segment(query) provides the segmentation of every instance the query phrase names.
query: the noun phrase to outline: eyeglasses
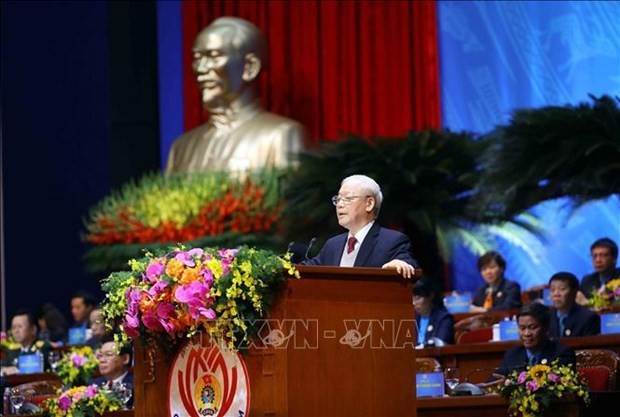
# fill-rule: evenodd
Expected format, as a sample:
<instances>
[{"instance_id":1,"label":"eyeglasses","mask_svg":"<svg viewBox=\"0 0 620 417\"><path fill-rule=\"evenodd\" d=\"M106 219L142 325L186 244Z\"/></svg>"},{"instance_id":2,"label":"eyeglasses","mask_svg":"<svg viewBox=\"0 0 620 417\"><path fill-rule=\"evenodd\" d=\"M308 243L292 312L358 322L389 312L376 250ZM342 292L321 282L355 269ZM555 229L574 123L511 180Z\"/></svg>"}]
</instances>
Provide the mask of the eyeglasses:
<instances>
[{"instance_id":1,"label":"eyeglasses","mask_svg":"<svg viewBox=\"0 0 620 417\"><path fill-rule=\"evenodd\" d=\"M331 198L331 200L333 205L336 206L341 202L345 205L347 205L351 204L354 199L371 197L373 197L369 195L363 196L353 196L343 197L336 195Z\"/></svg>"},{"instance_id":2,"label":"eyeglasses","mask_svg":"<svg viewBox=\"0 0 620 417\"><path fill-rule=\"evenodd\" d=\"M115 357L117 355L113 352L109 351L107 352L99 352L95 354L96 359L100 360L104 358L107 359L111 359Z\"/></svg>"}]
</instances>

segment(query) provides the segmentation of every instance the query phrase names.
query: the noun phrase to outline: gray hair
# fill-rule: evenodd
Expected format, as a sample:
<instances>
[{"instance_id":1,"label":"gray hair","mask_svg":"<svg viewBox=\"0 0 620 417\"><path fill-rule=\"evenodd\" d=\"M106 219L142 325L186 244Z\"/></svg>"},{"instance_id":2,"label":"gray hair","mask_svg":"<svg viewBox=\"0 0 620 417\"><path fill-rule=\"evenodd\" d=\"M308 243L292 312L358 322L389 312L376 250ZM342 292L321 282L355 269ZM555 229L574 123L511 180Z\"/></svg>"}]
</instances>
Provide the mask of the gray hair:
<instances>
[{"instance_id":1,"label":"gray hair","mask_svg":"<svg viewBox=\"0 0 620 417\"><path fill-rule=\"evenodd\" d=\"M365 175L352 175L342 180L341 185L342 186L346 184L353 184L357 186L362 190L367 193L375 199L375 203L374 212L375 218L377 217L383 200L383 196L380 187L377 182L373 179Z\"/></svg>"},{"instance_id":2,"label":"gray hair","mask_svg":"<svg viewBox=\"0 0 620 417\"><path fill-rule=\"evenodd\" d=\"M259 28L247 20L235 17L225 16L216 19L202 31L209 31L222 27L230 29L233 33L231 42L234 48L245 56L249 53L255 53L263 66L265 66L267 57L267 46L265 37Z\"/></svg>"}]
</instances>

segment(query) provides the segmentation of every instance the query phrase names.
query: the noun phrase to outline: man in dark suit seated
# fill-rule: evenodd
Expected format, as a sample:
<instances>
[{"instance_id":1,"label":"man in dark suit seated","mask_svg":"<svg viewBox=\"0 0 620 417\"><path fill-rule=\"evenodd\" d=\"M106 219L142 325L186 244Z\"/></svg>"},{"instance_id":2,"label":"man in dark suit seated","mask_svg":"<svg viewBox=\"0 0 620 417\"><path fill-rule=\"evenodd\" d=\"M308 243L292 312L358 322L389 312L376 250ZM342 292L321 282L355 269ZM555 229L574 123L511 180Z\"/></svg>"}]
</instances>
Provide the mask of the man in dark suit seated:
<instances>
[{"instance_id":1,"label":"man in dark suit seated","mask_svg":"<svg viewBox=\"0 0 620 417\"><path fill-rule=\"evenodd\" d=\"M27 310L23 309L17 311L12 318L11 323L11 333L15 342L20 346L13 349L8 350L4 358L1 363L2 367L0 371L1 375L10 375L19 372L17 368L19 357L23 355L32 355L38 352L42 355L44 363L44 369L49 369L47 357L52 348L50 344L37 338L38 330L37 321L33 313Z\"/></svg>"},{"instance_id":2,"label":"man in dark suit seated","mask_svg":"<svg viewBox=\"0 0 620 417\"><path fill-rule=\"evenodd\" d=\"M578 279L572 273L564 272L560 272L553 275L549 280L550 295L553 306L551 317L550 334L551 337L573 337L593 335L599 334L601 325L600 316L591 310L576 303L576 298L579 287Z\"/></svg>"},{"instance_id":3,"label":"man in dark suit seated","mask_svg":"<svg viewBox=\"0 0 620 417\"><path fill-rule=\"evenodd\" d=\"M503 361L497 372L498 376L506 376L515 370L522 371L528 366L543 363L549 364L557 359L560 365L576 365L576 358L574 350L562 345L558 342L549 338L548 334L550 323L550 313L547 307L539 303L531 303L521 308L517 315L518 332L522 345L509 349L504 355Z\"/></svg>"},{"instance_id":4,"label":"man in dark suit seated","mask_svg":"<svg viewBox=\"0 0 620 417\"><path fill-rule=\"evenodd\" d=\"M301 263L307 265L319 265L357 267L377 267L394 269L405 278L411 278L414 274L414 268L419 265L412 255L410 242L407 236L399 232L381 227L376 219L380 209L383 197L379 185L372 179L363 175L354 175L343 179L339 193L332 198L332 202L335 207L339 224L349 231L328 240L317 256Z\"/></svg>"},{"instance_id":5,"label":"man in dark suit seated","mask_svg":"<svg viewBox=\"0 0 620 417\"><path fill-rule=\"evenodd\" d=\"M597 290L602 286L608 283L610 280L620 278L620 269L616 267L618 256L618 246L614 241L608 238L602 238L595 241L590 247L592 261L595 272L587 275L582 278L580 292L577 297L578 303L583 305L591 295L593 291Z\"/></svg>"},{"instance_id":6,"label":"man in dark suit seated","mask_svg":"<svg viewBox=\"0 0 620 417\"><path fill-rule=\"evenodd\" d=\"M119 384L123 384L127 388L131 389L132 394L127 403L127 408L133 408L133 389L134 383L133 374L130 369L132 361L132 353L131 346L124 346L117 354L116 345L113 335L108 335L103 338L101 347L96 356L99 361L99 369L101 376L94 378L92 382L104 388L114 391L118 390Z\"/></svg>"}]
</instances>

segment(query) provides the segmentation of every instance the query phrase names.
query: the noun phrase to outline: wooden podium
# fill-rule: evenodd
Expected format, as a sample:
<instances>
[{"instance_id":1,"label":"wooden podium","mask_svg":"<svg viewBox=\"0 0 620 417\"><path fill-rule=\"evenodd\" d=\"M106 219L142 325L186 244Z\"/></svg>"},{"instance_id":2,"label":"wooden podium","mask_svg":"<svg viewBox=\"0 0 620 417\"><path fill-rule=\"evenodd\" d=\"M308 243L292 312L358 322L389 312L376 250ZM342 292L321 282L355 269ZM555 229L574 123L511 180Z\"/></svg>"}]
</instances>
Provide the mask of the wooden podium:
<instances>
[{"instance_id":1,"label":"wooden podium","mask_svg":"<svg viewBox=\"0 0 620 417\"><path fill-rule=\"evenodd\" d=\"M371 268L349 268L298 266L302 279L289 279L287 287L273 309L260 334L264 341L267 334L267 345L260 342L243 354L250 380L250 415L277 417L316 416L416 416L415 399L415 336L414 313L411 301L411 281L400 278L394 271ZM135 376L135 417L166 416L169 365L157 354L152 368L148 352L136 345Z\"/></svg>"}]
</instances>

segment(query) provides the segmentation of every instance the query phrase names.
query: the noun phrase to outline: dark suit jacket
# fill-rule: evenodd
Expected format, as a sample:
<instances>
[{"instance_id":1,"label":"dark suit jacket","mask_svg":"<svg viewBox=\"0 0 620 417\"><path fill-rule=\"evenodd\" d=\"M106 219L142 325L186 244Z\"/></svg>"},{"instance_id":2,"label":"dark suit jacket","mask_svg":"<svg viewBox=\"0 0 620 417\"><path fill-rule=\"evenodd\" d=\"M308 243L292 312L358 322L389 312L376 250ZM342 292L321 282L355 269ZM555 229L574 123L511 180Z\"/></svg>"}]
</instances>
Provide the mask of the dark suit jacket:
<instances>
[{"instance_id":1,"label":"dark suit jacket","mask_svg":"<svg viewBox=\"0 0 620 417\"><path fill-rule=\"evenodd\" d=\"M491 310L506 309L518 308L521 307L521 289L519 284L502 277L502 280L493 293L493 305ZM471 303L476 306L483 306L486 296L486 292L490 284L486 284L478 289Z\"/></svg>"},{"instance_id":2,"label":"dark suit jacket","mask_svg":"<svg viewBox=\"0 0 620 417\"><path fill-rule=\"evenodd\" d=\"M122 380L121 382L126 385L131 387L133 393L134 381L133 372L129 371ZM104 376L100 376L95 378L91 381L91 384L96 384L100 387L107 387L107 380ZM132 396L128 402L127 405L128 408L133 408L134 397L132 392Z\"/></svg>"},{"instance_id":3,"label":"dark suit jacket","mask_svg":"<svg viewBox=\"0 0 620 417\"><path fill-rule=\"evenodd\" d=\"M391 260L398 259L418 268L418 262L412 257L409 238L405 235L399 232L381 227L375 220L375 222L362 242L354 264L355 267L380 267ZM339 266L342 255L346 245L348 233L343 233L328 240L323 247L318 255L311 259L301 263L307 265Z\"/></svg>"},{"instance_id":4,"label":"dark suit jacket","mask_svg":"<svg viewBox=\"0 0 620 417\"><path fill-rule=\"evenodd\" d=\"M559 334L559 322L555 308L551 310L550 336L555 337L574 337L600 334L601 324L600 316L598 314L587 308L576 304L568 313L568 315L565 320L565 327L563 336Z\"/></svg>"},{"instance_id":5,"label":"dark suit jacket","mask_svg":"<svg viewBox=\"0 0 620 417\"><path fill-rule=\"evenodd\" d=\"M580 289L583 294L588 298L591 296L592 292L598 289L601 285L600 276L598 272L596 272L586 275L582 279ZM620 278L620 269L616 268L611 275L605 282L607 282L612 279Z\"/></svg>"},{"instance_id":6,"label":"dark suit jacket","mask_svg":"<svg viewBox=\"0 0 620 417\"><path fill-rule=\"evenodd\" d=\"M429 323L426 330L425 339L425 344L434 337L440 339L447 344L454 344L454 317L443 307L439 308L433 308L429 319ZM420 315L416 314L416 323L420 323L421 318Z\"/></svg>"},{"instance_id":7,"label":"dark suit jacket","mask_svg":"<svg viewBox=\"0 0 620 417\"><path fill-rule=\"evenodd\" d=\"M548 340L543 347L538 359L539 364L545 359L548 364L557 359L560 365L576 365L576 357L573 349L565 346L554 340ZM528 362L526 350L523 346L518 346L508 350L504 355L503 361L497 373L507 376L515 370L520 371L524 370L528 366Z\"/></svg>"}]
</instances>

